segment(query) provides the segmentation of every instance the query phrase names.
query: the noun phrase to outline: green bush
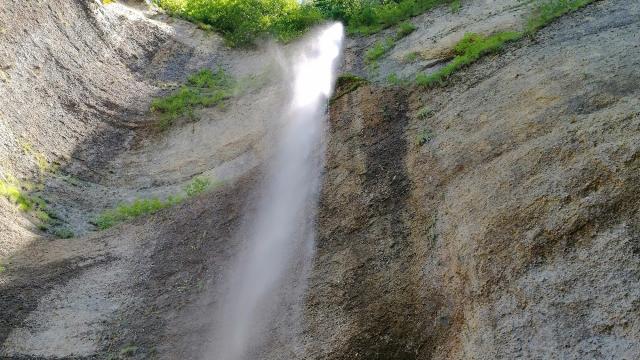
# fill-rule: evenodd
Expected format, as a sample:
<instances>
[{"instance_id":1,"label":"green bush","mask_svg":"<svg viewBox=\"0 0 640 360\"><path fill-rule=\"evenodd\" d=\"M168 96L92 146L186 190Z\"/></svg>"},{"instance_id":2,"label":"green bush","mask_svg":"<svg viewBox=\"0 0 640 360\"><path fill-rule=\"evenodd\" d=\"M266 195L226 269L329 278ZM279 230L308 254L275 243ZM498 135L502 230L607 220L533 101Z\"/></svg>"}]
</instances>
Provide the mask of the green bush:
<instances>
[{"instance_id":1,"label":"green bush","mask_svg":"<svg viewBox=\"0 0 640 360\"><path fill-rule=\"evenodd\" d=\"M322 14L319 9L309 4L300 4L295 0L155 0L156 4L173 14L195 22L209 25L215 30L221 33L230 45L235 46L248 45L254 43L256 39L264 35L271 35L282 41L287 41L301 34L312 25L322 20Z\"/></svg>"},{"instance_id":2,"label":"green bush","mask_svg":"<svg viewBox=\"0 0 640 360\"><path fill-rule=\"evenodd\" d=\"M210 29L220 32L231 46L243 46L254 44L261 36L269 35L286 42L300 35L311 26L327 19L339 20L346 24L350 34L372 34L423 13L438 5L450 3L457 0L311 0L300 3L296 0L154 0L156 4L173 14L191 21L204 29Z\"/></svg>"},{"instance_id":3,"label":"green bush","mask_svg":"<svg viewBox=\"0 0 640 360\"><path fill-rule=\"evenodd\" d=\"M336 85L336 92L329 102L332 103L336 100L345 95L368 83L366 79L350 73L343 73L337 78Z\"/></svg>"},{"instance_id":4,"label":"green bush","mask_svg":"<svg viewBox=\"0 0 640 360\"><path fill-rule=\"evenodd\" d=\"M359 8L347 19L348 29L349 33L368 35L397 24L410 18L421 14L439 5L449 3L453 0L409 0L387 1L368 1L362 0Z\"/></svg>"}]
</instances>

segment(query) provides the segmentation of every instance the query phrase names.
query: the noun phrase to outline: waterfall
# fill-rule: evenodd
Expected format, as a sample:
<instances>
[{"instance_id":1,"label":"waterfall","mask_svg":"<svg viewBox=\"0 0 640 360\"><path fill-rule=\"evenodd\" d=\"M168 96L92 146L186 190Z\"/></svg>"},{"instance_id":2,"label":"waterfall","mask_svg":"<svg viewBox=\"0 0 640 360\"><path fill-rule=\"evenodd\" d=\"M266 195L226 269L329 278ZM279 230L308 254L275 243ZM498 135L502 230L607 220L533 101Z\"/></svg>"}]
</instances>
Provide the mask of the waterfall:
<instances>
[{"instance_id":1,"label":"waterfall","mask_svg":"<svg viewBox=\"0 0 640 360\"><path fill-rule=\"evenodd\" d=\"M317 206L324 150L323 143L327 101L330 96L334 85L337 61L341 52L343 36L343 26L339 23L326 26L306 42L291 60L291 102L283 114L285 122L276 149L260 194L256 212L249 221L250 226L244 249L234 261L228 280L229 288L218 312L214 326L214 341L205 358L217 360L253 360L252 353L273 329L274 325L297 326L289 322L281 322L276 307L291 301L283 298L296 295L283 289L290 280L304 275L305 265L308 265L314 245L313 223ZM299 284L294 291L301 292Z\"/></svg>"}]
</instances>

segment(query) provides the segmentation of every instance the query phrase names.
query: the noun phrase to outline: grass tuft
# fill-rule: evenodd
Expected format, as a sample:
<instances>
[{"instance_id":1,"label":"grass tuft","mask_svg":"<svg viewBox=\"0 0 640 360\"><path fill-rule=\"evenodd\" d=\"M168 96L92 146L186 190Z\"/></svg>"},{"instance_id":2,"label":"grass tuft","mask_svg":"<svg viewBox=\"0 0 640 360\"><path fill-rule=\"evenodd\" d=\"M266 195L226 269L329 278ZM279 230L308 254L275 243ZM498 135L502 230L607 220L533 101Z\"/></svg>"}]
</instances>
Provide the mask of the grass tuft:
<instances>
[{"instance_id":1,"label":"grass tuft","mask_svg":"<svg viewBox=\"0 0 640 360\"><path fill-rule=\"evenodd\" d=\"M489 36L485 36L473 33L468 33L458 42L454 48L454 52L456 55L451 62L434 73L428 74L421 73L416 76L416 83L421 86L429 86L442 85L454 72L476 61L486 55L500 51L507 42L516 41L522 37L522 33L516 32L510 32L500 32Z\"/></svg>"},{"instance_id":2,"label":"grass tuft","mask_svg":"<svg viewBox=\"0 0 640 360\"><path fill-rule=\"evenodd\" d=\"M431 141L434 137L434 135L432 131L428 129L423 129L418 135L416 139L417 146L421 146Z\"/></svg>"},{"instance_id":3,"label":"grass tuft","mask_svg":"<svg viewBox=\"0 0 640 360\"><path fill-rule=\"evenodd\" d=\"M172 125L175 120L183 116L187 116L195 119L194 110L196 106L208 107L220 104L225 100L232 97L235 82L233 78L226 73L223 68L220 68L215 72L208 69L204 69L193 75L188 78L186 84L182 86L171 95L153 100L151 106L151 111L159 113L160 115L158 126L161 130L166 130Z\"/></svg>"},{"instance_id":4,"label":"grass tuft","mask_svg":"<svg viewBox=\"0 0 640 360\"><path fill-rule=\"evenodd\" d=\"M365 54L365 61L367 64L371 64L375 62L380 58L386 54L395 44L395 40L389 37L382 41L376 42L373 47L367 50Z\"/></svg>"},{"instance_id":5,"label":"grass tuft","mask_svg":"<svg viewBox=\"0 0 640 360\"><path fill-rule=\"evenodd\" d=\"M407 36L416 30L417 28L415 25L410 22L404 22L399 25L397 34L396 35L396 39L400 39Z\"/></svg>"},{"instance_id":6,"label":"grass tuft","mask_svg":"<svg viewBox=\"0 0 640 360\"><path fill-rule=\"evenodd\" d=\"M526 29L526 33L530 35L533 34L549 24L554 20L568 13L579 9L595 1L593 0L550 0L538 6L533 15L528 21Z\"/></svg>"},{"instance_id":7,"label":"grass tuft","mask_svg":"<svg viewBox=\"0 0 640 360\"><path fill-rule=\"evenodd\" d=\"M451 11L454 13L455 13L459 12L462 6L461 4L461 0L455 0L451 2L450 7Z\"/></svg>"},{"instance_id":8,"label":"grass tuft","mask_svg":"<svg viewBox=\"0 0 640 360\"><path fill-rule=\"evenodd\" d=\"M425 106L418 110L419 111L415 114L418 118L419 119L424 120L432 116L433 115L433 111L430 107L426 106Z\"/></svg>"},{"instance_id":9,"label":"grass tuft","mask_svg":"<svg viewBox=\"0 0 640 360\"><path fill-rule=\"evenodd\" d=\"M347 23L348 32L352 34L367 35L375 33L428 11L439 5L450 3L453 0L398 0L396 1L360 1L358 7L348 16Z\"/></svg>"},{"instance_id":10,"label":"grass tuft","mask_svg":"<svg viewBox=\"0 0 640 360\"><path fill-rule=\"evenodd\" d=\"M531 36L554 20L565 14L579 9L595 1L596 0L549 0L539 5L529 19L526 28L524 32L514 32L506 31L487 36L471 33L466 34L454 48L454 52L456 55L451 62L434 73L428 74L421 73L416 76L416 83L421 86L425 86L429 87L444 84L449 77L456 71L476 61L486 55L500 51L506 43L519 40L525 35Z\"/></svg>"},{"instance_id":11,"label":"grass tuft","mask_svg":"<svg viewBox=\"0 0 640 360\"><path fill-rule=\"evenodd\" d=\"M75 236L74 232L70 229L66 227L56 227L58 228L54 228L53 233L56 237L63 239L67 239L72 238Z\"/></svg>"},{"instance_id":12,"label":"grass tuft","mask_svg":"<svg viewBox=\"0 0 640 360\"><path fill-rule=\"evenodd\" d=\"M202 176L196 176L192 181L192 182L185 186L184 190L188 198L189 197L193 197L205 192L212 186L212 182L209 178Z\"/></svg>"},{"instance_id":13,"label":"grass tuft","mask_svg":"<svg viewBox=\"0 0 640 360\"><path fill-rule=\"evenodd\" d=\"M146 199L137 199L129 203L123 203L112 209L106 210L97 217L94 221L95 225L101 230L105 230L118 224L124 222L146 215L154 214L161 210L178 204L189 198L199 195L220 183L214 183L208 178L199 175L184 187L184 194L173 195L164 200L156 198Z\"/></svg>"}]
</instances>

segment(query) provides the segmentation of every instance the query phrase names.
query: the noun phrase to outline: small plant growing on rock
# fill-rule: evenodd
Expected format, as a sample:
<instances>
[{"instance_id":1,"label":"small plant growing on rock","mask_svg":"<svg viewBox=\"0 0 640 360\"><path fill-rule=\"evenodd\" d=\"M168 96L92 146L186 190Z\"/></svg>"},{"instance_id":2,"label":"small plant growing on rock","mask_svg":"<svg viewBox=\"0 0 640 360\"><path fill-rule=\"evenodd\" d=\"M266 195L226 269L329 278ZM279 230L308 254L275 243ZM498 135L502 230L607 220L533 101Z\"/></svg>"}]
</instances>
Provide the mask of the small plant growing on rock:
<instances>
[{"instance_id":1,"label":"small plant growing on rock","mask_svg":"<svg viewBox=\"0 0 640 360\"><path fill-rule=\"evenodd\" d=\"M365 56L365 63L372 64L388 52L395 44L395 40L389 37L384 40L380 42L376 42L373 47L366 51Z\"/></svg>"},{"instance_id":2,"label":"small plant growing on rock","mask_svg":"<svg viewBox=\"0 0 640 360\"><path fill-rule=\"evenodd\" d=\"M472 33L468 33L458 42L454 48L454 52L456 55L451 62L434 73L428 74L418 74L416 77L416 83L421 86L429 86L442 85L454 72L476 61L486 55L500 51L506 43L520 39L523 33L515 32L510 32L501 32L488 36Z\"/></svg>"},{"instance_id":3,"label":"small plant growing on rock","mask_svg":"<svg viewBox=\"0 0 640 360\"><path fill-rule=\"evenodd\" d=\"M420 132L416 138L416 142L418 146L421 146L429 142L433 139L434 135L431 130L427 129L425 129Z\"/></svg>"},{"instance_id":4,"label":"small plant growing on rock","mask_svg":"<svg viewBox=\"0 0 640 360\"><path fill-rule=\"evenodd\" d=\"M426 106L425 106L418 110L418 111L416 114L418 118L424 120L432 116L433 115L433 111L430 107Z\"/></svg>"},{"instance_id":5,"label":"small plant growing on rock","mask_svg":"<svg viewBox=\"0 0 640 360\"><path fill-rule=\"evenodd\" d=\"M75 236L74 232L70 229L66 227L58 227L53 230L53 234L57 237L63 239L67 239L72 238Z\"/></svg>"},{"instance_id":6,"label":"small plant growing on rock","mask_svg":"<svg viewBox=\"0 0 640 360\"><path fill-rule=\"evenodd\" d=\"M195 74L188 77L186 84L182 86L172 94L165 97L153 100L151 107L151 111L156 112L160 114L160 119L158 125L161 130L165 130L170 127L175 120L183 116L195 119L194 110L197 107L208 107L220 104L233 95L233 90L235 82L221 67L215 72L208 69L204 69Z\"/></svg>"},{"instance_id":7,"label":"small plant growing on rock","mask_svg":"<svg viewBox=\"0 0 640 360\"><path fill-rule=\"evenodd\" d=\"M572 11L579 9L595 1L593 0L552 0L541 3L534 12L534 16L530 18L527 24L526 33L531 35L561 16Z\"/></svg>"},{"instance_id":8,"label":"small plant growing on rock","mask_svg":"<svg viewBox=\"0 0 640 360\"><path fill-rule=\"evenodd\" d=\"M453 13L456 13L460 11L462 5L461 4L461 0L455 0L450 4L450 8Z\"/></svg>"},{"instance_id":9,"label":"small plant growing on rock","mask_svg":"<svg viewBox=\"0 0 640 360\"><path fill-rule=\"evenodd\" d=\"M404 22L399 25L397 34L396 35L396 39L400 39L405 37L414 32L417 28L415 25L410 22Z\"/></svg>"},{"instance_id":10,"label":"small plant growing on rock","mask_svg":"<svg viewBox=\"0 0 640 360\"><path fill-rule=\"evenodd\" d=\"M411 63L416 61L420 57L420 53L418 52L412 52L407 54L406 54L403 59L406 62Z\"/></svg>"},{"instance_id":11,"label":"small plant growing on rock","mask_svg":"<svg viewBox=\"0 0 640 360\"><path fill-rule=\"evenodd\" d=\"M212 185L211 181L209 178L202 176L198 176L193 179L192 182L185 186L184 191L188 197L193 197L198 195L208 190Z\"/></svg>"},{"instance_id":12,"label":"small plant growing on rock","mask_svg":"<svg viewBox=\"0 0 640 360\"><path fill-rule=\"evenodd\" d=\"M172 195L164 200L156 198L137 199L132 202L127 203L123 203L112 209L105 210L94 220L94 224L101 230L105 230L123 222L128 221L146 215L154 214L161 210L181 203L188 198L198 195L210 189L220 183L212 183L210 179L202 176L197 176L191 182L184 187L184 194Z\"/></svg>"}]
</instances>

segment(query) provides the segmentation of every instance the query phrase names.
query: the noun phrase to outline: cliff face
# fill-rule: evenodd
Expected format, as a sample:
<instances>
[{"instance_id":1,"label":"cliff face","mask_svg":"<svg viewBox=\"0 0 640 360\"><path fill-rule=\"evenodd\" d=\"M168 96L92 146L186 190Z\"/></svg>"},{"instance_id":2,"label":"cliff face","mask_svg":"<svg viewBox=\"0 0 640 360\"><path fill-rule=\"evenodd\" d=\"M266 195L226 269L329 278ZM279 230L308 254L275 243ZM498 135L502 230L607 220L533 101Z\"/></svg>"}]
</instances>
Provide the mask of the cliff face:
<instances>
[{"instance_id":1,"label":"cliff face","mask_svg":"<svg viewBox=\"0 0 640 360\"><path fill-rule=\"evenodd\" d=\"M442 7L412 20L419 28L380 60L377 72L370 73L362 60L368 46L394 32L348 40L344 69L367 76L373 81L335 99L329 107L326 166L318 220L317 247L304 305L305 325L301 333L284 335L264 349L264 359L434 359L589 358L632 359L640 357L640 14L640 5L628 0L603 0L562 18L538 33L457 73L446 87L389 86L379 82L391 73L436 68L446 61L448 48L467 31L487 32L521 28L528 4L504 0L488 6L485 1L468 1L457 15ZM222 277L239 244L240 215L250 209L271 122L265 114L276 114L282 103L282 86L272 84L230 102L226 109L199 109L200 121L179 123L167 133L150 132L149 102L168 84L178 82L200 67L222 65L238 77L263 71L268 52L228 50L218 40L183 22L133 11L123 6L103 7L94 2L72 1L57 6L13 1L0 4L0 40L9 46L0 49L0 150L1 170L33 181L43 178L42 196L84 235L64 241L39 232L28 215L0 197L0 264L7 267L0 275L0 355L9 358L198 358L206 349ZM88 222L94 214L132 196L168 195L198 173L228 180L220 188L177 206L103 232L93 232ZM80 182L72 185L52 173L41 174L32 153L19 142L28 142L51 163L58 161L62 175L79 177ZM419 50L422 60L405 64L405 55Z\"/></svg>"},{"instance_id":2,"label":"cliff face","mask_svg":"<svg viewBox=\"0 0 640 360\"><path fill-rule=\"evenodd\" d=\"M634 358L640 354L639 255L640 77L637 71L640 8L625 1L604 1L554 23L534 40L511 46L504 53L463 71L445 88L411 91L365 86L336 100L330 111L331 133L319 229L318 254L307 305L314 358L348 359L571 358ZM425 118L417 113L426 105L432 112Z\"/></svg>"}]
</instances>

